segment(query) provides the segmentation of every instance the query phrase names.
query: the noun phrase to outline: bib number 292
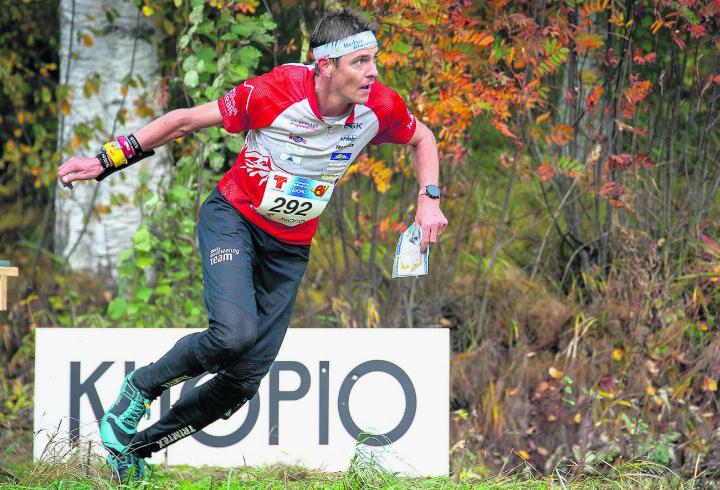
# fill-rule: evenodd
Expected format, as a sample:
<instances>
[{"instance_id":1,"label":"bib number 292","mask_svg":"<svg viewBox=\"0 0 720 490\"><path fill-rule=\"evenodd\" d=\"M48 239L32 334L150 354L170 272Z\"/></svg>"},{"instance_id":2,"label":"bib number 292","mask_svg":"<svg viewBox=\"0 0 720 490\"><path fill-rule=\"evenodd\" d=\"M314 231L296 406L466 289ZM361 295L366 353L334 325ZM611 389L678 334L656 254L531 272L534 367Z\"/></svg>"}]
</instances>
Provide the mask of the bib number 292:
<instances>
[{"instance_id":1,"label":"bib number 292","mask_svg":"<svg viewBox=\"0 0 720 490\"><path fill-rule=\"evenodd\" d=\"M330 183L274 171L268 175L267 182L260 205L255 209L262 215L269 219L281 224L292 227L316 218L323 212L330 198L334 185Z\"/></svg>"},{"instance_id":2,"label":"bib number 292","mask_svg":"<svg viewBox=\"0 0 720 490\"><path fill-rule=\"evenodd\" d=\"M307 216L307 212L312 209L312 203L307 201L301 202L295 199L287 199L283 197L278 197L273 200L274 204L268 211L273 212L281 212L288 215Z\"/></svg>"}]
</instances>

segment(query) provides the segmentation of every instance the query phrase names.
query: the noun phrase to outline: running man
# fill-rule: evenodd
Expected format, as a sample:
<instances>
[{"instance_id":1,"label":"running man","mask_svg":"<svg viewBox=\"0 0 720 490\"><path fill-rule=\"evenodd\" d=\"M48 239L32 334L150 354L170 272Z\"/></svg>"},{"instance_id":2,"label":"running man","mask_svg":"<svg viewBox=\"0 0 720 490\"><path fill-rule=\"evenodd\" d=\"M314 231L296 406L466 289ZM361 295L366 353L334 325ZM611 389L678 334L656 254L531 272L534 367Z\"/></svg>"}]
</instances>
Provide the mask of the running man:
<instances>
[{"instance_id":1,"label":"running man","mask_svg":"<svg viewBox=\"0 0 720 490\"><path fill-rule=\"evenodd\" d=\"M110 455L107 460L122 482L132 472L137 479L145 477L145 457L221 418L228 418L256 394L260 383L276 357L291 318L296 293L308 261L310 245L321 215L342 175L367 144L393 143L410 145L419 187L415 222L422 227L422 249L435 242L448 223L440 208L438 153L433 133L413 116L397 93L378 82L376 26L354 11L345 10L323 14L310 39L316 61L314 65L286 64L238 85L220 99L193 108L173 110L133 133L106 144L96 158L71 157L59 168L60 183L71 188L74 181L103 177L152 154L151 150L202 128L222 125L229 133L247 132L243 148L236 161L202 205L198 223L205 301L209 322L207 330L184 337L156 362L138 369L126 376L120 395L101 420L101 438ZM157 423L138 433L137 426L150 403L169 387L207 372L216 375L180 399Z\"/></svg>"}]
</instances>

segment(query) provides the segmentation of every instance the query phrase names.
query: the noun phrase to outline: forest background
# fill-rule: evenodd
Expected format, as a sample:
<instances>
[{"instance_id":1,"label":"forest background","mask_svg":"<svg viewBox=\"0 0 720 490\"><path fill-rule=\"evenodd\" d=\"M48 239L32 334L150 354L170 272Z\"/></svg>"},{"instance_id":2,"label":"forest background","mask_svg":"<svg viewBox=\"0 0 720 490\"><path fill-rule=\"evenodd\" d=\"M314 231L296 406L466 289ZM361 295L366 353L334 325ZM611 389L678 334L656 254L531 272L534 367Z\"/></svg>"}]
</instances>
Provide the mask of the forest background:
<instances>
[{"instance_id":1,"label":"forest background","mask_svg":"<svg viewBox=\"0 0 720 490\"><path fill-rule=\"evenodd\" d=\"M451 402L451 468L486 475L514 465L548 473L561 464L581 473L638 458L653 461L684 474L714 476L720 469L718 378L720 374L718 190L719 185L720 1L604 0L523 1L361 0L355 6L380 23L380 79L403 95L413 113L435 131L441 154L442 206L451 224L431 253L430 275L419 279L391 280L392 256L398 235L412 220L417 189L408 152L401 147L370 148L353 164L323 217L297 304L292 326L368 328L449 328L452 341ZM60 1L24 0L7 4L0 12L0 257L21 268L21 278L10 281L9 312L0 313L0 459L27 458L31 436L34 327L197 327L205 324L194 220L202 199L232 163L242 139L212 128L172 144L164 159L172 166L155 192L148 185L132 195L113 194L113 203L129 203L142 209L142 222L113 272L71 268L53 233L57 202L56 169L69 154L94 154L96 142L110 139L114 125L95 117L63 129L64 121L113 76L107 66L88 76L81 91L70 90L60 75ZM161 78L156 92L140 73L121 74L123 97L130 86L142 92L114 116L119 129L130 113L145 116L215 99L244 79L286 62L307 61L308 29L331 2L180 0L141 0L125 4L154 29L136 35L158 47ZM101 16L111 26L118 11L93 1L93 9L77 9L77 19ZM105 32L78 28L69 34L77 49L92 46ZM96 205L86 215L87 222L107 219L108 206Z\"/></svg>"}]
</instances>

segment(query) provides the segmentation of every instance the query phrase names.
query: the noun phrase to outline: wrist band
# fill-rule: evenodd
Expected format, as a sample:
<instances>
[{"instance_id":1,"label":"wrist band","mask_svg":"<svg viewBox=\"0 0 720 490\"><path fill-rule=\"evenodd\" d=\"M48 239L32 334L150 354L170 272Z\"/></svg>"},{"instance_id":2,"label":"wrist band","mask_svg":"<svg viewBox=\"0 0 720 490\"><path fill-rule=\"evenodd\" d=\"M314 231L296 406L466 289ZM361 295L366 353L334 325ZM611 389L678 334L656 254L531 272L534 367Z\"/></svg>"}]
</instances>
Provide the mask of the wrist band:
<instances>
[{"instance_id":1,"label":"wrist band","mask_svg":"<svg viewBox=\"0 0 720 490\"><path fill-rule=\"evenodd\" d=\"M136 138L133 134L128 134L127 138L131 145L135 154L135 155L139 155L143 153L143 151L139 143Z\"/></svg>"},{"instance_id":2,"label":"wrist band","mask_svg":"<svg viewBox=\"0 0 720 490\"><path fill-rule=\"evenodd\" d=\"M124 164L128 161L123 152L120 146L117 142L108 142L103 145L103 149L104 149L107 155L115 166L119 166Z\"/></svg>"},{"instance_id":3,"label":"wrist band","mask_svg":"<svg viewBox=\"0 0 720 490\"><path fill-rule=\"evenodd\" d=\"M132 146L128 140L126 136L119 136L115 139L120 146L127 160L128 159L132 158L135 154Z\"/></svg>"},{"instance_id":4,"label":"wrist band","mask_svg":"<svg viewBox=\"0 0 720 490\"><path fill-rule=\"evenodd\" d=\"M110 169L114 166L110 160L107 154L103 151L101 151L97 156L100 162L102 167L106 170Z\"/></svg>"},{"instance_id":5,"label":"wrist band","mask_svg":"<svg viewBox=\"0 0 720 490\"><path fill-rule=\"evenodd\" d=\"M95 178L96 181L101 181L111 174L124 169L142 160L155 154L154 150L150 150L150 151L137 155L130 159L124 164L119 166L113 166L104 170L100 175Z\"/></svg>"}]
</instances>

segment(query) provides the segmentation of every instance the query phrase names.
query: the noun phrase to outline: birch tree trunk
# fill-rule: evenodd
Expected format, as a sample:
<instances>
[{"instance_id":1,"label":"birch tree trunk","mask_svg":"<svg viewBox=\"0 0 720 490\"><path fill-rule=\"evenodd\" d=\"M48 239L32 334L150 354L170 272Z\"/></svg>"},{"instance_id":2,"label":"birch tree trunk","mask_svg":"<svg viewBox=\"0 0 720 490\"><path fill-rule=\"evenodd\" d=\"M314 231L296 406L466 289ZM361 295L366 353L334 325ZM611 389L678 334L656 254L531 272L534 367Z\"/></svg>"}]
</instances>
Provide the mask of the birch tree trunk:
<instances>
[{"instance_id":1,"label":"birch tree trunk","mask_svg":"<svg viewBox=\"0 0 720 490\"><path fill-rule=\"evenodd\" d=\"M156 36L152 21L141 13L135 3L118 0L108 0L100 3L95 0L60 0L61 39L60 58L60 80L67 85L72 95L71 112L60 121L59 144L64 145L75 137L75 126L82 124L92 128L97 117L102 119L106 133L95 131L88 147L77 151L82 156L94 156L102 144L117 135L132 133L150 120L137 116L135 100L147 93L150 106L157 114L159 107L153 105L159 94L160 65L156 46L150 43ZM134 202L141 184L141 171L148 187L154 191L168 167L166 153L160 152L154 156L112 176L99 183L93 180L77 183L71 191L58 184L55 201L56 213L54 232L55 253L67 259L73 269L87 269L104 274L111 281L116 275L119 252L130 246L133 233L141 222L140 206ZM122 87L127 75L141 76L147 86L128 87L124 96ZM87 80L100 76L99 90L87 98L83 89ZM125 123L121 124L118 117L119 111L124 111ZM102 209L109 209L109 213L97 213ZM71 155L64 154L63 160Z\"/></svg>"}]
</instances>

